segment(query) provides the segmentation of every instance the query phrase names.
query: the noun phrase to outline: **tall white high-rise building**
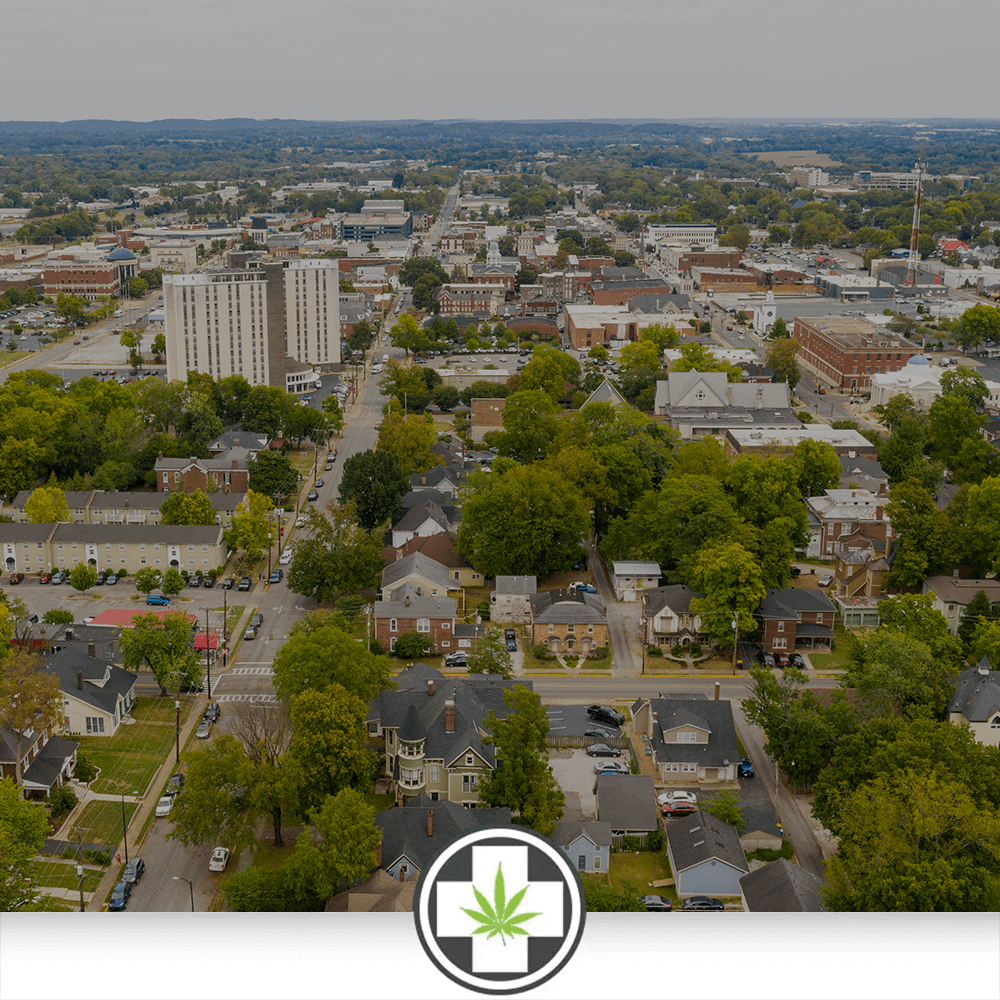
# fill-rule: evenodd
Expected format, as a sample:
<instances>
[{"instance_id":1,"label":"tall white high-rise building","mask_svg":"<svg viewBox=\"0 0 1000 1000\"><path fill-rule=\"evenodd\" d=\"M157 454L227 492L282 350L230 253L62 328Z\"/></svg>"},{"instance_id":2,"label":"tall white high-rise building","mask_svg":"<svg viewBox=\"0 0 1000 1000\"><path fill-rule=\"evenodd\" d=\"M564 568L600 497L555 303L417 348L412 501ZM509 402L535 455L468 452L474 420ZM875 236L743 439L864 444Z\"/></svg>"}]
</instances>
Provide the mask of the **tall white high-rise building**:
<instances>
[{"instance_id":1,"label":"tall white high-rise building","mask_svg":"<svg viewBox=\"0 0 1000 1000\"><path fill-rule=\"evenodd\" d=\"M314 367L340 363L339 268L334 260L294 260L266 262L256 267L246 267L246 254L232 253L227 269L194 274L168 275L163 278L167 372L168 380L183 380L191 370L220 378L239 373L253 385L272 385L295 392L305 391L317 377Z\"/></svg>"}]
</instances>

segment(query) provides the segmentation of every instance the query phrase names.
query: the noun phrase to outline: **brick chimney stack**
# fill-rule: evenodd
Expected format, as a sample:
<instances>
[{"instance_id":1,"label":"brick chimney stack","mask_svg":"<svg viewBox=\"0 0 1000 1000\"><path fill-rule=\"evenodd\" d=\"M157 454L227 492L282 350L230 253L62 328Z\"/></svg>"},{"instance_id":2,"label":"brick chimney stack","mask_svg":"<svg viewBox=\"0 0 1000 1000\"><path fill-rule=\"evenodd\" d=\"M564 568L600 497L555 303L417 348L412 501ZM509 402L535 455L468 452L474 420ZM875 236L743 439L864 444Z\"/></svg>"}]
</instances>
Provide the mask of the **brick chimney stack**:
<instances>
[{"instance_id":1,"label":"brick chimney stack","mask_svg":"<svg viewBox=\"0 0 1000 1000\"><path fill-rule=\"evenodd\" d=\"M83 676L82 671L77 671L77 685L79 690L83 690Z\"/></svg>"},{"instance_id":2,"label":"brick chimney stack","mask_svg":"<svg viewBox=\"0 0 1000 1000\"><path fill-rule=\"evenodd\" d=\"M95 643L88 643L88 653L90 658L96 659L96 647Z\"/></svg>"},{"instance_id":3,"label":"brick chimney stack","mask_svg":"<svg viewBox=\"0 0 1000 1000\"><path fill-rule=\"evenodd\" d=\"M453 699L447 699L445 705L445 719L446 733L454 733L455 718L454 701Z\"/></svg>"},{"instance_id":4,"label":"brick chimney stack","mask_svg":"<svg viewBox=\"0 0 1000 1000\"><path fill-rule=\"evenodd\" d=\"M427 689L428 695L432 697L434 693L434 683L433 679L427 680Z\"/></svg>"},{"instance_id":5,"label":"brick chimney stack","mask_svg":"<svg viewBox=\"0 0 1000 1000\"><path fill-rule=\"evenodd\" d=\"M433 834L433 810L428 808L427 813L427 836L432 838Z\"/></svg>"}]
</instances>

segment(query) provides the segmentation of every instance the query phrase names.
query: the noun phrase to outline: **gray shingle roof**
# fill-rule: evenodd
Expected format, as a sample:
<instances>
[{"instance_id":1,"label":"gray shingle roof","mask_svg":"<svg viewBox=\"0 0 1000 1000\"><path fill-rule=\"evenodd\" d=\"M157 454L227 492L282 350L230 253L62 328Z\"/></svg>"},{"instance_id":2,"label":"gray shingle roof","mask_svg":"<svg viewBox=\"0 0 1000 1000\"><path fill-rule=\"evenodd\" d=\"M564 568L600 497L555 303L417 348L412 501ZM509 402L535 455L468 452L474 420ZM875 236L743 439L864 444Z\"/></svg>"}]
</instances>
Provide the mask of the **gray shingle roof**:
<instances>
[{"instance_id":1,"label":"gray shingle roof","mask_svg":"<svg viewBox=\"0 0 1000 1000\"><path fill-rule=\"evenodd\" d=\"M449 520L440 504L430 502L416 505L407 510L397 523L393 526L393 530L408 531L415 531L429 519L438 524L444 531L448 531L450 527Z\"/></svg>"},{"instance_id":2,"label":"gray shingle roof","mask_svg":"<svg viewBox=\"0 0 1000 1000\"><path fill-rule=\"evenodd\" d=\"M124 541L146 543L217 545L223 532L221 525L183 525L137 524L124 528L120 525L94 525L59 523L52 535L53 542L67 542L118 543Z\"/></svg>"},{"instance_id":3,"label":"gray shingle roof","mask_svg":"<svg viewBox=\"0 0 1000 1000\"><path fill-rule=\"evenodd\" d=\"M990 671L987 659L984 657L977 666L963 671L958 675L955 692L948 704L948 713L959 713L970 722L986 722L1000 711L1000 671Z\"/></svg>"},{"instance_id":4,"label":"gray shingle roof","mask_svg":"<svg viewBox=\"0 0 1000 1000\"><path fill-rule=\"evenodd\" d=\"M741 877L740 882L749 912L823 912L826 908L818 890L824 883L819 877L782 858Z\"/></svg>"},{"instance_id":5,"label":"gray shingle roof","mask_svg":"<svg viewBox=\"0 0 1000 1000\"><path fill-rule=\"evenodd\" d=\"M610 822L590 821L564 821L557 824L550 838L555 845L561 847L569 847L582 836L587 838L597 847L612 846L612 830Z\"/></svg>"},{"instance_id":6,"label":"gray shingle roof","mask_svg":"<svg viewBox=\"0 0 1000 1000\"><path fill-rule=\"evenodd\" d=\"M402 807L385 810L374 817L375 824L382 829L383 835L381 850L382 868L389 867L404 857L415 868L422 871L444 845L461 833L479 827L511 824L511 812L509 808L487 808L465 809L461 805L445 800L432 801L424 792ZM433 813L432 834L428 836L428 812Z\"/></svg>"},{"instance_id":7,"label":"gray shingle roof","mask_svg":"<svg viewBox=\"0 0 1000 1000\"><path fill-rule=\"evenodd\" d=\"M670 585L644 591L644 596L647 616L651 617L666 607L677 615L689 613L691 599L703 599L705 595L695 592L685 585Z\"/></svg>"},{"instance_id":8,"label":"gray shingle roof","mask_svg":"<svg viewBox=\"0 0 1000 1000\"><path fill-rule=\"evenodd\" d=\"M125 697L132 690L138 676L110 662L90 657L86 648L74 644L66 647L60 651L42 656L43 669L59 679L61 690L66 694L106 712L114 714L119 697ZM78 684L78 672L83 674L82 690Z\"/></svg>"},{"instance_id":9,"label":"gray shingle roof","mask_svg":"<svg viewBox=\"0 0 1000 1000\"><path fill-rule=\"evenodd\" d=\"M450 585L450 580L447 567L425 555L421 551L417 551L387 566L383 572L382 583L383 589L387 589L395 583L412 575L417 575L438 585L445 596Z\"/></svg>"},{"instance_id":10,"label":"gray shingle roof","mask_svg":"<svg viewBox=\"0 0 1000 1000\"><path fill-rule=\"evenodd\" d=\"M534 596L531 601L533 621L541 623L607 623L603 604L598 596L580 591L555 590L543 592Z\"/></svg>"},{"instance_id":11,"label":"gray shingle roof","mask_svg":"<svg viewBox=\"0 0 1000 1000\"><path fill-rule=\"evenodd\" d=\"M537 588L537 581L535 576L497 576L495 582L495 592L499 595L535 595Z\"/></svg>"},{"instance_id":12,"label":"gray shingle roof","mask_svg":"<svg viewBox=\"0 0 1000 1000\"><path fill-rule=\"evenodd\" d=\"M56 781L66 762L77 750L80 744L58 737L53 737L48 740L32 763L23 774L23 780L25 784L36 784L51 788Z\"/></svg>"},{"instance_id":13,"label":"gray shingle roof","mask_svg":"<svg viewBox=\"0 0 1000 1000\"><path fill-rule=\"evenodd\" d=\"M664 762L694 763L708 767L721 767L741 760L730 701L699 700L694 704L690 701L658 699L651 702L651 708L657 719L650 742L657 761ZM686 724L709 729L708 743L686 742L664 742L663 731Z\"/></svg>"},{"instance_id":14,"label":"gray shingle roof","mask_svg":"<svg viewBox=\"0 0 1000 1000\"><path fill-rule=\"evenodd\" d=\"M744 872L748 872L748 865L736 828L706 812L699 812L682 819L675 820L669 824L667 833L675 875L708 860L718 860Z\"/></svg>"},{"instance_id":15,"label":"gray shingle roof","mask_svg":"<svg viewBox=\"0 0 1000 1000\"><path fill-rule=\"evenodd\" d=\"M442 595L437 597L425 594L418 594L416 586L411 583L406 583L392 590L392 601L375 601L374 614L377 619L405 617L406 618L417 617L435 619L454 619L458 605L457 599Z\"/></svg>"},{"instance_id":16,"label":"gray shingle roof","mask_svg":"<svg viewBox=\"0 0 1000 1000\"><path fill-rule=\"evenodd\" d=\"M599 775L597 779L598 820L609 823L613 830L652 831L657 829L655 785L653 775Z\"/></svg>"},{"instance_id":17,"label":"gray shingle roof","mask_svg":"<svg viewBox=\"0 0 1000 1000\"><path fill-rule=\"evenodd\" d=\"M762 618L794 620L802 613L834 613L836 609L825 594L819 590L784 588L769 588L758 612Z\"/></svg>"}]
</instances>

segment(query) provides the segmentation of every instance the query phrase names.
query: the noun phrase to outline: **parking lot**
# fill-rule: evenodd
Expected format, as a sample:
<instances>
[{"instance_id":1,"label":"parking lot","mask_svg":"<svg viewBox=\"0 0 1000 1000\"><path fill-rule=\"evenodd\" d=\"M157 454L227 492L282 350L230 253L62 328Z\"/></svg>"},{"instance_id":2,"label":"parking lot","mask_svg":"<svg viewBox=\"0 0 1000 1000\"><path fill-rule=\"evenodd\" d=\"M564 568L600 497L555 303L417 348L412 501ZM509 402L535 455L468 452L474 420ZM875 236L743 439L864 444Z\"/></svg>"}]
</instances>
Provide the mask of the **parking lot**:
<instances>
[{"instance_id":1,"label":"parking lot","mask_svg":"<svg viewBox=\"0 0 1000 1000\"><path fill-rule=\"evenodd\" d=\"M583 736L587 731L600 729L612 737L617 737L622 735L620 727L592 720L587 714L585 706L577 705L550 705L545 708L549 719L550 733L556 736ZM599 742L599 738L595 738L593 742Z\"/></svg>"},{"instance_id":2,"label":"parking lot","mask_svg":"<svg viewBox=\"0 0 1000 1000\"><path fill-rule=\"evenodd\" d=\"M589 757L584 749L560 748L549 748L549 761L555 778L565 796L563 820L596 820L597 814L595 789L596 775L594 768L595 762L607 759Z\"/></svg>"}]
</instances>

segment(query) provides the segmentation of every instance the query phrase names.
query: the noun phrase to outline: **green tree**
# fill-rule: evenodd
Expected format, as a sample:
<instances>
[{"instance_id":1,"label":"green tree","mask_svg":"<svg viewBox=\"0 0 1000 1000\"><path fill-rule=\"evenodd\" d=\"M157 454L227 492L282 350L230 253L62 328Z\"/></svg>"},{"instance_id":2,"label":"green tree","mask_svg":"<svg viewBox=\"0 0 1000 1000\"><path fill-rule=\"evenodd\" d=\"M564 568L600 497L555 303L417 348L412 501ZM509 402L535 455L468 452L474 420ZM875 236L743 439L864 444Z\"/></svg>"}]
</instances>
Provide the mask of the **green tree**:
<instances>
[{"instance_id":1,"label":"green tree","mask_svg":"<svg viewBox=\"0 0 1000 1000\"><path fill-rule=\"evenodd\" d=\"M500 454L524 463L541 461L554 447L558 424L557 416L558 406L547 392L540 388L516 392L507 398L503 414L504 431L497 435L497 446Z\"/></svg>"},{"instance_id":2,"label":"green tree","mask_svg":"<svg viewBox=\"0 0 1000 1000\"><path fill-rule=\"evenodd\" d=\"M231 549L243 550L248 563L252 564L258 561L269 542L271 522L268 517L274 506L270 498L249 488L242 501L236 508L231 527L227 533L227 541Z\"/></svg>"},{"instance_id":3,"label":"green tree","mask_svg":"<svg viewBox=\"0 0 1000 1000\"><path fill-rule=\"evenodd\" d=\"M978 415L968 397L963 395L946 395L938 398L932 403L929 412L930 445L931 457L947 463L958 454L966 439L978 437L985 418Z\"/></svg>"},{"instance_id":4,"label":"green tree","mask_svg":"<svg viewBox=\"0 0 1000 1000\"><path fill-rule=\"evenodd\" d=\"M186 613L167 609L162 615L151 613L142 613L133 617L130 628L120 630L118 644L123 666L129 670L150 669L163 697L171 690L179 690L180 685L197 681L199 655L191 647L192 625Z\"/></svg>"},{"instance_id":5,"label":"green tree","mask_svg":"<svg viewBox=\"0 0 1000 1000\"><path fill-rule=\"evenodd\" d=\"M59 522L68 522L70 518L64 490L53 484L35 489L25 502L25 514L29 523L38 524L49 524Z\"/></svg>"},{"instance_id":6,"label":"green tree","mask_svg":"<svg viewBox=\"0 0 1000 1000\"><path fill-rule=\"evenodd\" d=\"M375 757L365 746L367 736L364 723L368 705L335 682L322 690L308 689L289 699L289 714L295 734L289 751L297 764L301 780L300 807L305 808L318 808L327 796L333 796L345 789L354 788L367 791L377 764Z\"/></svg>"},{"instance_id":7,"label":"green tree","mask_svg":"<svg viewBox=\"0 0 1000 1000\"><path fill-rule=\"evenodd\" d=\"M381 450L356 453L345 460L338 498L341 506L352 501L356 504L358 522L362 528L368 531L396 520L402 512L401 499L409 489L409 480L400 465L399 458L390 451Z\"/></svg>"},{"instance_id":8,"label":"green tree","mask_svg":"<svg viewBox=\"0 0 1000 1000\"><path fill-rule=\"evenodd\" d=\"M738 619L739 633L744 636L757 630L757 624L753 614L766 594L759 563L741 543L727 541L708 546L699 551L691 570L692 588L705 594L705 598L691 600L691 610L702 618L702 630L720 646L732 646L734 637L733 621Z\"/></svg>"},{"instance_id":9,"label":"green tree","mask_svg":"<svg viewBox=\"0 0 1000 1000\"><path fill-rule=\"evenodd\" d=\"M984 378L979 372L966 365L962 365L948 370L942 374L940 381L942 396L961 396L967 399L974 409L981 409L989 392Z\"/></svg>"},{"instance_id":10,"label":"green tree","mask_svg":"<svg viewBox=\"0 0 1000 1000\"><path fill-rule=\"evenodd\" d=\"M997 613L984 590L978 590L963 611L957 630L957 636L967 653L971 652L972 641L976 630L981 620L992 621L996 619Z\"/></svg>"},{"instance_id":11,"label":"green tree","mask_svg":"<svg viewBox=\"0 0 1000 1000\"><path fill-rule=\"evenodd\" d=\"M912 478L892 487L885 511L901 541L895 563L889 578L892 583L902 586L917 586L926 576L938 573L956 563L964 547L964 532L947 511L939 511L929 490Z\"/></svg>"},{"instance_id":12,"label":"green tree","mask_svg":"<svg viewBox=\"0 0 1000 1000\"><path fill-rule=\"evenodd\" d=\"M35 471L44 453L32 437L22 440L9 435L0 446L0 492L11 502L21 490L28 489L35 480Z\"/></svg>"},{"instance_id":13,"label":"green tree","mask_svg":"<svg viewBox=\"0 0 1000 1000\"><path fill-rule=\"evenodd\" d=\"M645 906L639 898L637 888L630 882L624 879L618 889L592 879L586 879L583 883L587 912L646 912Z\"/></svg>"},{"instance_id":14,"label":"green tree","mask_svg":"<svg viewBox=\"0 0 1000 1000\"><path fill-rule=\"evenodd\" d=\"M200 488L191 493L176 491L169 494L160 505L161 523L165 525L211 525L216 523L216 514L210 498Z\"/></svg>"},{"instance_id":15,"label":"green tree","mask_svg":"<svg viewBox=\"0 0 1000 1000\"><path fill-rule=\"evenodd\" d=\"M429 342L426 332L419 327L414 317L408 313L402 313L395 324L389 329L390 342L394 347L403 348L407 358L411 353L418 353L426 349Z\"/></svg>"},{"instance_id":16,"label":"green tree","mask_svg":"<svg viewBox=\"0 0 1000 1000\"><path fill-rule=\"evenodd\" d=\"M294 632L278 652L273 665L275 690L281 699L289 701L296 695L309 688L321 691L334 684L338 684L367 704L384 690L395 686L391 676L393 668L387 657L367 652L352 636L333 626L323 626L308 632Z\"/></svg>"},{"instance_id":17,"label":"green tree","mask_svg":"<svg viewBox=\"0 0 1000 1000\"><path fill-rule=\"evenodd\" d=\"M310 826L299 835L294 852L286 867L286 883L293 896L302 904L316 898L321 909L324 900L340 892L342 887L364 879L377 865L376 852L382 838L381 830L375 825L373 808L368 805L362 792L346 787L334 795L328 796L319 809L312 814Z\"/></svg>"},{"instance_id":18,"label":"green tree","mask_svg":"<svg viewBox=\"0 0 1000 1000\"><path fill-rule=\"evenodd\" d=\"M973 577L981 578L1000 571L1000 475L987 478L978 484L968 487L964 512L956 510L956 516L951 519L967 525L968 542L965 548ZM962 496L961 492L955 497L956 502Z\"/></svg>"},{"instance_id":19,"label":"green tree","mask_svg":"<svg viewBox=\"0 0 1000 1000\"><path fill-rule=\"evenodd\" d=\"M39 854L50 832L45 807L41 804L22 799L20 790L12 778L5 777L0 780L0 857L4 860L0 868L0 912L8 913L29 908L36 902L38 895L34 858Z\"/></svg>"},{"instance_id":20,"label":"green tree","mask_svg":"<svg viewBox=\"0 0 1000 1000\"><path fill-rule=\"evenodd\" d=\"M297 493L298 485L298 476L287 457L279 452L266 449L257 454L250 471L250 488L257 493L267 496L276 504L284 504Z\"/></svg>"},{"instance_id":21,"label":"green tree","mask_svg":"<svg viewBox=\"0 0 1000 1000\"><path fill-rule=\"evenodd\" d=\"M133 580L137 591L141 594L148 594L159 587L162 580L162 575L160 571L154 567L145 566L139 569L134 575Z\"/></svg>"},{"instance_id":22,"label":"green tree","mask_svg":"<svg viewBox=\"0 0 1000 1000\"><path fill-rule=\"evenodd\" d=\"M984 303L979 303L964 312L960 318L958 325L952 335L954 340L965 350L975 347L984 341L995 341L1000 340L1000 308L989 306Z\"/></svg>"},{"instance_id":23,"label":"green tree","mask_svg":"<svg viewBox=\"0 0 1000 1000\"><path fill-rule=\"evenodd\" d=\"M707 347L699 343L685 344L681 349L681 357L671 365L671 371L726 372L728 382L736 383L742 381L743 371L739 367L718 359Z\"/></svg>"},{"instance_id":24,"label":"green tree","mask_svg":"<svg viewBox=\"0 0 1000 1000\"><path fill-rule=\"evenodd\" d=\"M750 241L750 233L748 228L741 223L735 223L729 227L724 237L726 246L739 247L740 251L745 251L749 245Z\"/></svg>"},{"instance_id":25,"label":"green tree","mask_svg":"<svg viewBox=\"0 0 1000 1000\"><path fill-rule=\"evenodd\" d=\"M54 733L62 731L65 722L64 699L57 676L45 670L37 655L18 648L8 652L12 635L6 604L0 606L3 619L0 635L5 642L2 671L0 669L0 722L13 734L16 754L12 768L14 780L19 783L22 779L25 754L28 745L25 741L33 733Z\"/></svg>"},{"instance_id":26,"label":"green tree","mask_svg":"<svg viewBox=\"0 0 1000 1000\"><path fill-rule=\"evenodd\" d=\"M797 445L792 456L792 461L798 468L798 488L803 496L816 496L836 487L839 483L842 472L840 461L833 447L823 442L804 440Z\"/></svg>"},{"instance_id":27,"label":"green tree","mask_svg":"<svg viewBox=\"0 0 1000 1000\"><path fill-rule=\"evenodd\" d=\"M171 566L165 572L162 580L161 589L165 595L173 596L179 593L183 590L185 584L184 579L176 567Z\"/></svg>"},{"instance_id":28,"label":"green tree","mask_svg":"<svg viewBox=\"0 0 1000 1000\"><path fill-rule=\"evenodd\" d=\"M424 472L444 463L442 458L430 450L436 436L433 418L430 413L419 415L404 415L401 406L393 399L380 426L377 447L378 451L387 451L398 459L401 470L407 478L413 473Z\"/></svg>"},{"instance_id":29,"label":"green tree","mask_svg":"<svg viewBox=\"0 0 1000 1000\"><path fill-rule=\"evenodd\" d=\"M931 595L919 594L902 594L878 601L878 607L881 624L884 628L898 632L927 646L934 659L950 666L957 666L961 661L962 649L960 640L951 634L946 620L939 610L934 608L934 599Z\"/></svg>"},{"instance_id":30,"label":"green tree","mask_svg":"<svg viewBox=\"0 0 1000 1000\"><path fill-rule=\"evenodd\" d=\"M254 866L250 866L229 876L225 883L225 899L227 908L234 912L283 912L298 909L288 887L285 867L273 870L268 870Z\"/></svg>"},{"instance_id":31,"label":"green tree","mask_svg":"<svg viewBox=\"0 0 1000 1000\"><path fill-rule=\"evenodd\" d=\"M287 585L292 592L324 602L333 600L342 593L356 593L378 586L383 568L381 532L378 528L367 530L357 524L356 506L352 500L341 507L331 501L326 506L326 514L311 510L307 523L308 538L297 541L292 561L289 566Z\"/></svg>"},{"instance_id":32,"label":"green tree","mask_svg":"<svg viewBox=\"0 0 1000 1000\"><path fill-rule=\"evenodd\" d=\"M622 350L619 363L621 370L626 372L639 367L643 367L655 369L663 367L663 358L662 351L653 339L641 340L626 345Z\"/></svg>"},{"instance_id":33,"label":"green tree","mask_svg":"<svg viewBox=\"0 0 1000 1000\"><path fill-rule=\"evenodd\" d=\"M508 710L505 717L499 719L491 709L482 725L488 734L482 742L494 747L495 757L503 764L487 773L481 785L479 799L487 807L510 807L514 821L528 826L545 836L551 835L563 812L564 796L552 774L545 739L549 729L548 717L537 695L520 684L503 692L504 703Z\"/></svg>"},{"instance_id":34,"label":"green tree","mask_svg":"<svg viewBox=\"0 0 1000 1000\"><path fill-rule=\"evenodd\" d=\"M449 279L447 273L437 258L430 256L418 256L411 258L400 267L400 282L405 285L413 287L419 277L425 274L431 274L438 278L439 283L446 283Z\"/></svg>"},{"instance_id":35,"label":"green tree","mask_svg":"<svg viewBox=\"0 0 1000 1000\"><path fill-rule=\"evenodd\" d=\"M517 466L501 474L496 471L489 475L474 473L462 494L463 517L458 532L457 547L484 576L511 575L533 575L543 580L555 572L567 570L576 559L589 528L589 518L586 506L577 490L547 469L530 466Z\"/></svg>"},{"instance_id":36,"label":"green tree","mask_svg":"<svg viewBox=\"0 0 1000 1000\"><path fill-rule=\"evenodd\" d=\"M497 626L487 626L479 637L475 652L468 655L468 665L469 673L486 673L499 675L508 680L513 676L512 659L504 638L502 629Z\"/></svg>"},{"instance_id":37,"label":"green tree","mask_svg":"<svg viewBox=\"0 0 1000 1000\"><path fill-rule=\"evenodd\" d=\"M709 799L702 799L699 805L700 811L708 813L740 830L743 825L744 819L737 794L731 790L724 790L715 794Z\"/></svg>"},{"instance_id":38,"label":"green tree","mask_svg":"<svg viewBox=\"0 0 1000 1000\"><path fill-rule=\"evenodd\" d=\"M978 663L984 656L993 670L1000 670L1000 622L995 619L981 618L974 629L971 640L972 652L970 661Z\"/></svg>"},{"instance_id":39,"label":"green tree","mask_svg":"<svg viewBox=\"0 0 1000 1000\"><path fill-rule=\"evenodd\" d=\"M97 571L93 566L88 563L79 563L71 569L70 578L70 583L74 590L84 593L96 584L97 578Z\"/></svg>"},{"instance_id":40,"label":"green tree","mask_svg":"<svg viewBox=\"0 0 1000 1000\"><path fill-rule=\"evenodd\" d=\"M791 336L784 319L778 316L772 326L770 335L772 339L785 339Z\"/></svg>"},{"instance_id":41,"label":"green tree","mask_svg":"<svg viewBox=\"0 0 1000 1000\"><path fill-rule=\"evenodd\" d=\"M166 347L165 334L159 333L154 336L151 345L151 350L156 364L160 364L166 351Z\"/></svg>"},{"instance_id":42,"label":"green tree","mask_svg":"<svg viewBox=\"0 0 1000 1000\"><path fill-rule=\"evenodd\" d=\"M451 412L457 406L461 399L460 392L454 385L441 385L436 388L432 394L432 400L441 412Z\"/></svg>"},{"instance_id":43,"label":"green tree","mask_svg":"<svg viewBox=\"0 0 1000 1000\"><path fill-rule=\"evenodd\" d=\"M394 645L394 655L407 660L414 660L426 656L430 650L432 641L426 633L405 632L399 635Z\"/></svg>"},{"instance_id":44,"label":"green tree","mask_svg":"<svg viewBox=\"0 0 1000 1000\"><path fill-rule=\"evenodd\" d=\"M242 426L245 430L266 435L270 438L277 437L285 426L292 409L298 405L297 401L284 390L276 386L256 385L249 389L243 404Z\"/></svg>"},{"instance_id":45,"label":"green tree","mask_svg":"<svg viewBox=\"0 0 1000 1000\"><path fill-rule=\"evenodd\" d=\"M46 624L71 624L75 621L75 617L72 612L62 609L51 609L42 615L42 622Z\"/></svg>"},{"instance_id":46,"label":"green tree","mask_svg":"<svg viewBox=\"0 0 1000 1000\"><path fill-rule=\"evenodd\" d=\"M799 347L799 342L790 338L781 338L772 341L768 349L766 364L774 370L776 381L787 383L790 390L794 390L801 376L796 357Z\"/></svg>"}]
</instances>

